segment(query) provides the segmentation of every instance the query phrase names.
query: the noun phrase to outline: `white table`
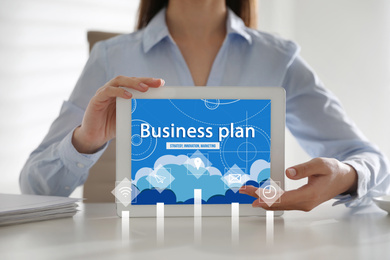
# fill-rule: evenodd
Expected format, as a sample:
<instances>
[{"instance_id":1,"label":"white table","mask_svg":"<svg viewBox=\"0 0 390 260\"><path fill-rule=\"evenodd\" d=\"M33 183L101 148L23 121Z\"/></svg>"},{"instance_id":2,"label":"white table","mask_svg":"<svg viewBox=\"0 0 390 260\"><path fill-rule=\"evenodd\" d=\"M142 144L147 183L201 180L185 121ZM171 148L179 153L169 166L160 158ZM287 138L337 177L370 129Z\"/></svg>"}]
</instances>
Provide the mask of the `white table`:
<instances>
[{"instance_id":1,"label":"white table","mask_svg":"<svg viewBox=\"0 0 390 260\"><path fill-rule=\"evenodd\" d=\"M194 240L194 218L166 218L164 226L164 245L157 241L156 218L130 219L129 240L122 241L122 220L116 216L114 204L81 204L81 210L75 217L6 227L0 227L0 259L184 259L301 259L390 259L390 217L375 206L356 209L348 209L341 205L332 208L330 201L308 213L302 212L286 212L283 217L275 218L274 246L266 246L266 221L264 217L241 217L239 224L239 244L232 243L231 228L231 217L210 217L202 219L202 231L200 244Z\"/></svg>"}]
</instances>

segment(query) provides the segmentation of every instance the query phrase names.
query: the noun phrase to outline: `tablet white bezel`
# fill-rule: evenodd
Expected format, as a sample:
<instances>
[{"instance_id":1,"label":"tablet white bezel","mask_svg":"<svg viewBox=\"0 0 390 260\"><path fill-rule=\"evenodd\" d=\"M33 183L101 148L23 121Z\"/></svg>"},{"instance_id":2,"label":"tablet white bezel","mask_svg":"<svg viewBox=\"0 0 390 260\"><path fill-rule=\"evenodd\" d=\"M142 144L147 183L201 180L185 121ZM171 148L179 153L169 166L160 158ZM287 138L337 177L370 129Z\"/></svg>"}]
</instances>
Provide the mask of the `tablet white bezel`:
<instances>
[{"instance_id":1,"label":"tablet white bezel","mask_svg":"<svg viewBox=\"0 0 390 260\"><path fill-rule=\"evenodd\" d=\"M271 99L271 178L279 184L282 189L284 189L284 156L285 130L285 90L280 87L183 87L169 87L166 86L155 89L150 89L144 93L139 92L129 89L135 99ZM126 178L131 179L131 150L131 100L117 98L116 121L116 178L117 182ZM122 211L130 211L130 217L151 217L156 216L156 205L129 205L126 207L117 201L117 213L120 217ZM202 216L231 216L231 204L218 204L208 205L204 204L202 207ZM194 205L165 205L164 211L166 216L194 216ZM258 208L254 208L249 204L240 204L240 216L253 216L251 215L265 216L265 210ZM275 212L275 216L280 216L283 212Z\"/></svg>"}]
</instances>

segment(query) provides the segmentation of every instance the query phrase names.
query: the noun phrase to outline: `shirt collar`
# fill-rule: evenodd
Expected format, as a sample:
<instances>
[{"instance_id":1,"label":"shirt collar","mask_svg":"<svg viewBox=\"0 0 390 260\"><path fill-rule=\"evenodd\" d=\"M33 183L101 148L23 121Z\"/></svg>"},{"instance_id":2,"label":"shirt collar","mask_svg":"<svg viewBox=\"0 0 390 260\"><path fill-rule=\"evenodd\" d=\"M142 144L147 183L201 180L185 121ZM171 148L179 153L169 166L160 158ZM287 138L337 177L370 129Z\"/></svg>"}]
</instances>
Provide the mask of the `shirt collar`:
<instances>
[{"instance_id":1,"label":"shirt collar","mask_svg":"<svg viewBox=\"0 0 390 260\"><path fill-rule=\"evenodd\" d=\"M166 24L165 14L166 12L166 8L164 8L158 12L152 19L146 27L143 36L143 48L145 53L146 53L158 43L167 37L170 37L169 34L168 28Z\"/></svg>"},{"instance_id":2,"label":"shirt collar","mask_svg":"<svg viewBox=\"0 0 390 260\"><path fill-rule=\"evenodd\" d=\"M146 27L143 36L143 48L145 53L146 53L165 38L170 36L168 28L166 24L166 8L164 8L156 14ZM250 45L252 42L252 38L250 34L246 31L246 27L242 19L237 16L232 10L228 9L227 24L226 23L227 29L227 34L235 34L240 36L246 40Z\"/></svg>"},{"instance_id":3,"label":"shirt collar","mask_svg":"<svg viewBox=\"0 0 390 260\"><path fill-rule=\"evenodd\" d=\"M251 35L247 32L247 28L241 18L239 17L229 8L228 10L227 25L227 34L235 34L240 36L246 40L250 44L252 43L252 39Z\"/></svg>"}]
</instances>

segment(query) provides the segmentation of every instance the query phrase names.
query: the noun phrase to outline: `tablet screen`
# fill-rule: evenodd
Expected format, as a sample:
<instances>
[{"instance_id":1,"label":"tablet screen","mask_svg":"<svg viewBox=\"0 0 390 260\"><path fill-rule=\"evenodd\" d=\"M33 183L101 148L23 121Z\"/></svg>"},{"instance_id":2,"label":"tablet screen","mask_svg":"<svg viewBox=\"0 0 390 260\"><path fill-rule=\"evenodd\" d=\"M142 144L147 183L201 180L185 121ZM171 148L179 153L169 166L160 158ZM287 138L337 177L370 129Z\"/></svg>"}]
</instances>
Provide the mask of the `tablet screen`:
<instances>
[{"instance_id":1,"label":"tablet screen","mask_svg":"<svg viewBox=\"0 0 390 260\"><path fill-rule=\"evenodd\" d=\"M132 99L132 124L131 143L132 153L131 176L133 187L132 205L148 205L162 202L166 204L194 204L194 189L202 189L202 204L229 204L233 202L238 202L244 204L253 202L253 198L238 192L239 188L245 184L258 187L261 182L270 178L271 110L271 100L246 100L220 99L209 100L195 99Z\"/></svg>"}]
</instances>

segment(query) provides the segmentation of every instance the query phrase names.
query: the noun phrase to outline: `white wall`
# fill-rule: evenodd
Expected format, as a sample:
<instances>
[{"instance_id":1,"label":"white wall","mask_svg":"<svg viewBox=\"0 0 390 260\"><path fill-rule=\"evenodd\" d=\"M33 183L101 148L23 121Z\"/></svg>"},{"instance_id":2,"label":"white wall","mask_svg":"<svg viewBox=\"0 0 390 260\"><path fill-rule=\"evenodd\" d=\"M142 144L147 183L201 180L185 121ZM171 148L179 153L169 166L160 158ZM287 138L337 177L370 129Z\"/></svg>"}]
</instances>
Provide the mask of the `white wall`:
<instances>
[{"instance_id":1,"label":"white wall","mask_svg":"<svg viewBox=\"0 0 390 260\"><path fill-rule=\"evenodd\" d=\"M0 193L19 193L18 177L20 171L30 152L40 143L47 132L51 123L58 114L62 102L68 98L85 63L88 56L88 46L86 38L87 30L94 29L118 32L128 32L133 31L138 0L54 0L0 0L0 85L2 90L0 96L0 158ZM76 196L81 194L78 189Z\"/></svg>"},{"instance_id":2,"label":"white wall","mask_svg":"<svg viewBox=\"0 0 390 260\"><path fill-rule=\"evenodd\" d=\"M302 55L316 71L327 87L338 96L347 112L369 139L378 145L386 155L390 157L390 122L389 117L390 107L389 103L390 93L390 1L385 0L259 0L259 25L261 30L269 31L293 40L302 47ZM290 166L310 159L291 136L287 133L286 150L286 166ZM288 181L287 187L292 188L299 185Z\"/></svg>"}]
</instances>

